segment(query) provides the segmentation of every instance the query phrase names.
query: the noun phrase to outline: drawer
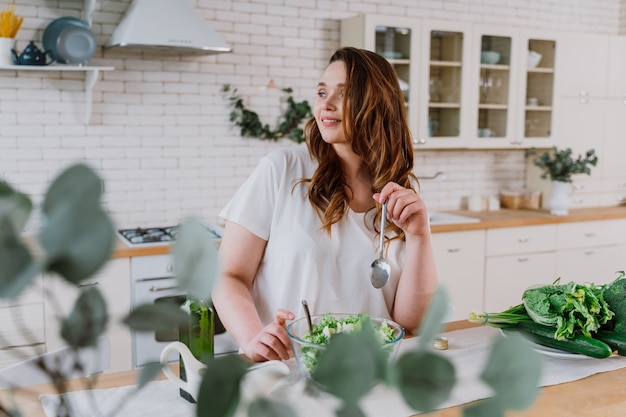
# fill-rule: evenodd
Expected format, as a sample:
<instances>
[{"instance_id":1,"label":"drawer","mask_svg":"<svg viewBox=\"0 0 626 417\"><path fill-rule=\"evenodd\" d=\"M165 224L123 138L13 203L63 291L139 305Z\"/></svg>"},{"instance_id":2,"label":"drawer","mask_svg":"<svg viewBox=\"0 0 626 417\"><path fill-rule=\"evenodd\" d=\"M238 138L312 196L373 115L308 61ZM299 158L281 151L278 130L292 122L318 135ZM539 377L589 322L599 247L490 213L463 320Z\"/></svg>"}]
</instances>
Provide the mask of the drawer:
<instances>
[{"instance_id":1,"label":"drawer","mask_svg":"<svg viewBox=\"0 0 626 417\"><path fill-rule=\"evenodd\" d=\"M22 346L43 343L45 342L44 319L44 310L43 303L38 303L0 308L0 332L2 335L2 340L0 340L0 349L10 346Z\"/></svg>"},{"instance_id":2,"label":"drawer","mask_svg":"<svg viewBox=\"0 0 626 417\"><path fill-rule=\"evenodd\" d=\"M487 230L486 256L502 255L526 253L552 251L556 249L556 225L541 225L535 226L495 229Z\"/></svg>"},{"instance_id":3,"label":"drawer","mask_svg":"<svg viewBox=\"0 0 626 417\"><path fill-rule=\"evenodd\" d=\"M28 288L27 288L17 297L9 299L4 299L0 300L0 308L25 304L39 303L43 303L43 278L40 274Z\"/></svg>"},{"instance_id":4,"label":"drawer","mask_svg":"<svg viewBox=\"0 0 626 417\"><path fill-rule=\"evenodd\" d=\"M45 353L45 344L35 344L37 345L19 347L4 349L0 349L0 369L23 361L25 360Z\"/></svg>"},{"instance_id":5,"label":"drawer","mask_svg":"<svg viewBox=\"0 0 626 417\"><path fill-rule=\"evenodd\" d=\"M174 276L173 267L173 256L170 254L166 254L162 255L156 255L133 257L132 256L130 264L131 272L131 277L133 280L144 279L148 278L148 279L172 277Z\"/></svg>"},{"instance_id":6,"label":"drawer","mask_svg":"<svg viewBox=\"0 0 626 417\"><path fill-rule=\"evenodd\" d=\"M581 248L597 246L601 246L617 244L626 242L626 219L620 219L616 220L605 220L559 224L557 228L557 244L559 249Z\"/></svg>"}]
</instances>

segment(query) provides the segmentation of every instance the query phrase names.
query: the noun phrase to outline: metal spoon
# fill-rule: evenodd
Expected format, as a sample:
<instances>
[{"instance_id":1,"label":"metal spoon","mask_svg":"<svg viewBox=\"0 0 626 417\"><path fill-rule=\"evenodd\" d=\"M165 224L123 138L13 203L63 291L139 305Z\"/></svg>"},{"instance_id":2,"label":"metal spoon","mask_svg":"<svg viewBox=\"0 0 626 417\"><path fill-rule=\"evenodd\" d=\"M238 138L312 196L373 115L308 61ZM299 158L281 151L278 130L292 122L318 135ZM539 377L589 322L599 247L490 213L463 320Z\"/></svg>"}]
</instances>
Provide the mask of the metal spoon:
<instances>
[{"instance_id":1,"label":"metal spoon","mask_svg":"<svg viewBox=\"0 0 626 417\"><path fill-rule=\"evenodd\" d=\"M371 265L371 275L370 279L372 284L375 288L381 288L388 282L391 272L391 267L388 261L384 257L384 235L386 222L387 206L387 202L384 202L382 208L380 235L380 251L379 258L373 261Z\"/></svg>"},{"instance_id":2,"label":"metal spoon","mask_svg":"<svg viewBox=\"0 0 626 417\"><path fill-rule=\"evenodd\" d=\"M302 300L301 302L303 306L308 325L309 331L312 335L313 331L311 316L309 309L308 304L306 300Z\"/></svg>"}]
</instances>

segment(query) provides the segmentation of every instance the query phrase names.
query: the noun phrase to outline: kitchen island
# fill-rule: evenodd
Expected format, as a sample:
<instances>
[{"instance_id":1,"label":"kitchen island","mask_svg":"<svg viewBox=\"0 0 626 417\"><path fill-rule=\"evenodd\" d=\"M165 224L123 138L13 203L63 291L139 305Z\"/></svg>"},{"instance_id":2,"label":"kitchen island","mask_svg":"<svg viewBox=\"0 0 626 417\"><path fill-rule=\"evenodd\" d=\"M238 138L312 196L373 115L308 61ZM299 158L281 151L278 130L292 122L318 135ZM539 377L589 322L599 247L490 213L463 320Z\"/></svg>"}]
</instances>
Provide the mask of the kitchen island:
<instances>
[{"instance_id":1,"label":"kitchen island","mask_svg":"<svg viewBox=\"0 0 626 417\"><path fill-rule=\"evenodd\" d=\"M600 373L578 380L542 388L536 401L529 409L517 412L512 411L507 413L506 417L534 417L539 416L562 417L589 417L593 416L616 417L623 417L626 404L626 367L613 371ZM52 386L44 384L30 387L16 392L14 397L23 415L31 417L45 417L38 398L40 394L49 394L54 393ZM100 375L94 382L94 388L101 389L121 387L133 385L137 377L137 371L122 372ZM461 417L464 404L435 411L429 415L440 417ZM446 331L454 331L478 326L464 321L448 323ZM68 391L85 390L85 379L68 381ZM10 404L10 394L6 391L0 391L0 397L3 404ZM570 366L576 366L574 361ZM176 389L172 384L172 391ZM156 378L162 380L163 376Z\"/></svg>"}]
</instances>

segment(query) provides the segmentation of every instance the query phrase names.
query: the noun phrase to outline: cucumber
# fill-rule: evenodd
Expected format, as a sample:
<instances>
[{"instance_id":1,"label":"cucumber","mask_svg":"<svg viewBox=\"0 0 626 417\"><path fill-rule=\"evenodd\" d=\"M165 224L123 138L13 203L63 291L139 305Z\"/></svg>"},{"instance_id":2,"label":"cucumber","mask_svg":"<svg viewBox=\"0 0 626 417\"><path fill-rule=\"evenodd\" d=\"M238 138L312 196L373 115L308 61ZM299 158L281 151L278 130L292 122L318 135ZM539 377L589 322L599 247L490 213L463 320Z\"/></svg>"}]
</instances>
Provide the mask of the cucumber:
<instances>
[{"instance_id":1,"label":"cucumber","mask_svg":"<svg viewBox=\"0 0 626 417\"><path fill-rule=\"evenodd\" d=\"M572 338L561 341L554 339L555 328L550 327L533 322L519 322L516 327L510 330L517 330L530 340L538 344L572 353L580 354L595 358L608 358L612 353L611 347L606 343L600 340L582 335L576 335Z\"/></svg>"},{"instance_id":2,"label":"cucumber","mask_svg":"<svg viewBox=\"0 0 626 417\"><path fill-rule=\"evenodd\" d=\"M626 334L603 330L599 330L594 336L594 338L604 342L609 345L612 350L617 352L618 355L622 356L626 356Z\"/></svg>"}]
</instances>

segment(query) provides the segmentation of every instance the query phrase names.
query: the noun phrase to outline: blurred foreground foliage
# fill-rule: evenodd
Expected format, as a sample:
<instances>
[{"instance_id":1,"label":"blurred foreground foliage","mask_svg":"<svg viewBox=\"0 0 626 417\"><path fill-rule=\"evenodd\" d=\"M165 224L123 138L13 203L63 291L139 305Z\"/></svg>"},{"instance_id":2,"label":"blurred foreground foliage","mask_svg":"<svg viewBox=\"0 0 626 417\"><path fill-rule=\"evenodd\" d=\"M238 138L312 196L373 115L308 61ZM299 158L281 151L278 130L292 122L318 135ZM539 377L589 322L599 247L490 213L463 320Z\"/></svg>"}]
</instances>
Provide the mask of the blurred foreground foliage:
<instances>
[{"instance_id":1,"label":"blurred foreground foliage","mask_svg":"<svg viewBox=\"0 0 626 417\"><path fill-rule=\"evenodd\" d=\"M101 269L111 257L115 241L115 227L101 205L101 179L93 169L83 164L76 164L63 171L50 185L43 200L41 226L35 238L40 250L36 251L20 236L34 208L30 198L5 182L0 181L0 299L11 299L23 292L42 273L53 274L80 289L74 307L67 316L61 318L61 336L72 350L94 347L110 325L106 302L96 285L81 287L81 283ZM440 288L434 296L417 338L404 342L413 344L395 360L389 361L374 338L366 332L340 335L332 339L320 361L314 376L327 392L338 398L342 405L335 412L338 417L364 416L359 403L377 383L385 384L399 391L407 405L418 412L429 412L441 406L449 397L458 380L454 366L445 356L432 350L432 342L443 329L443 320L448 302L444 288ZM492 397L465 407L463 413L465 417L480 416L503 417L506 409L521 410L531 405L536 397L541 370L539 358L526 340L516 335L497 338L491 348L487 364L479 378L493 390ZM252 417L297 417L295 410L288 404L269 398L254 398L247 404L243 404L240 387L249 363L237 355L223 355L208 361L198 397L197 417L229 417L239 413ZM199 220L189 217L182 222L174 248L174 262L178 285L181 290L198 298L208 300L218 277L217 248L206 229ZM121 321L136 331L154 331L183 324L189 319L178 305L161 303L140 306ZM137 390L141 389L161 371L161 364L155 363L143 367L138 379ZM60 371L42 362L41 369L49 375L59 394L65 392L65 381L56 374ZM0 404L0 415L16 417L21 414L8 405ZM72 415L66 403L60 402L58 415Z\"/></svg>"}]
</instances>

